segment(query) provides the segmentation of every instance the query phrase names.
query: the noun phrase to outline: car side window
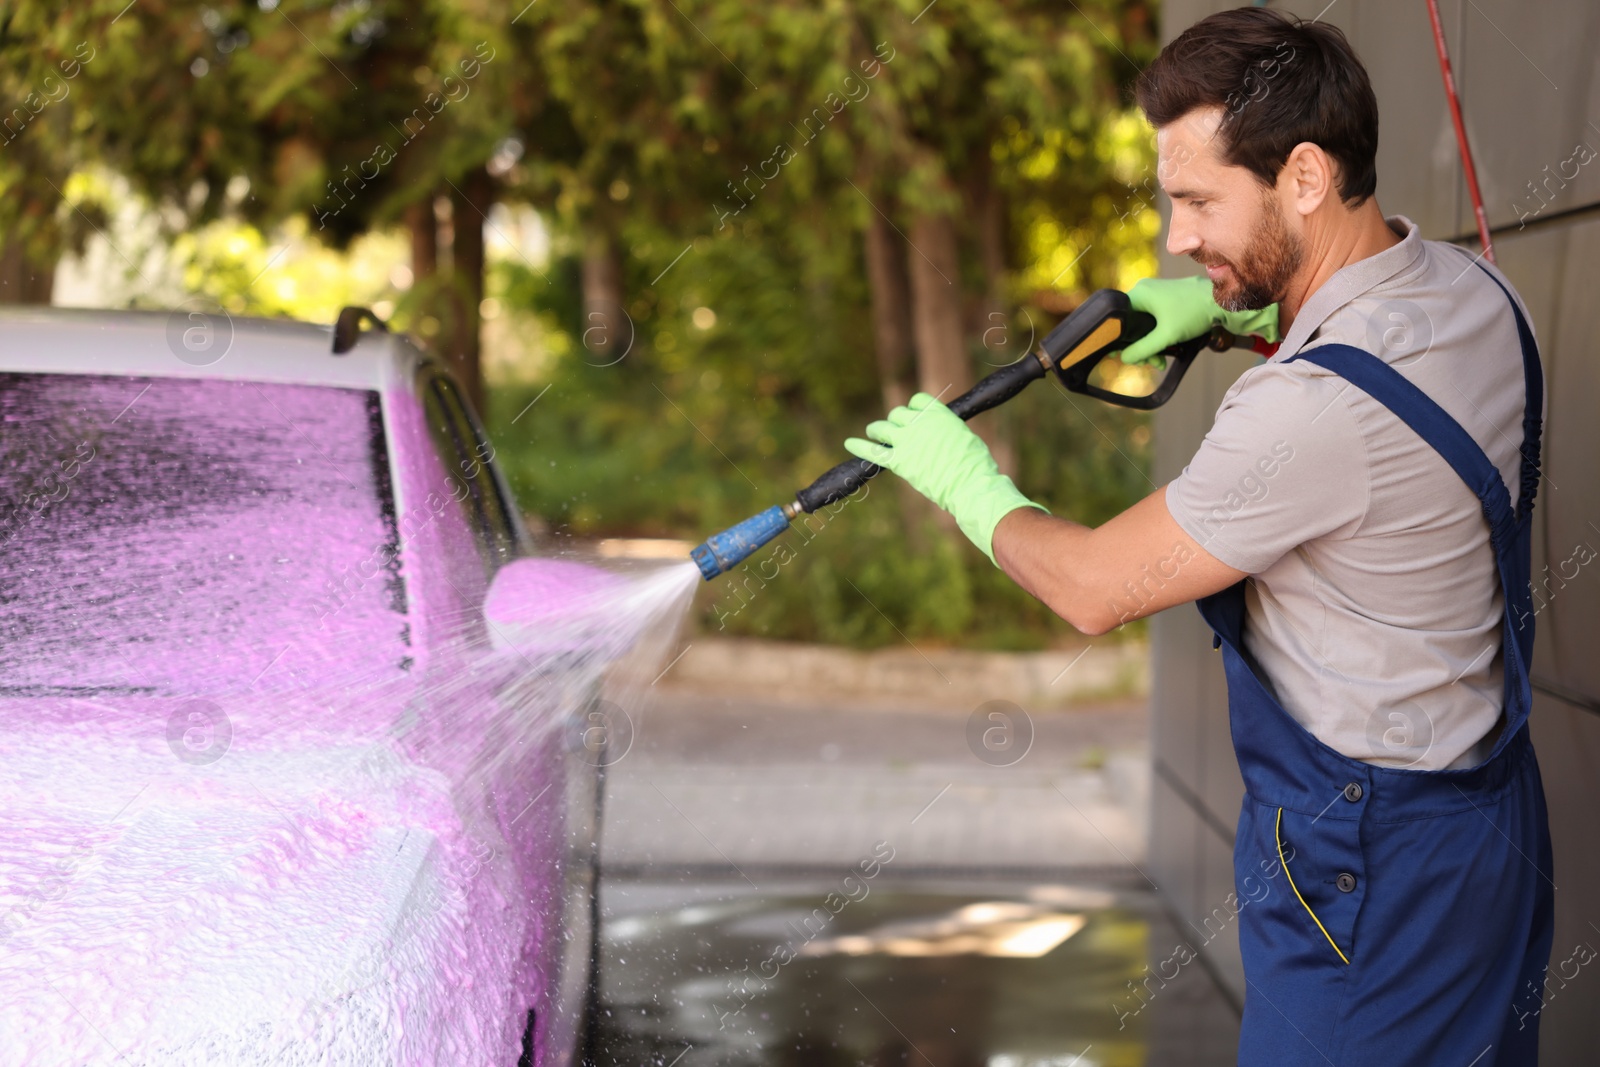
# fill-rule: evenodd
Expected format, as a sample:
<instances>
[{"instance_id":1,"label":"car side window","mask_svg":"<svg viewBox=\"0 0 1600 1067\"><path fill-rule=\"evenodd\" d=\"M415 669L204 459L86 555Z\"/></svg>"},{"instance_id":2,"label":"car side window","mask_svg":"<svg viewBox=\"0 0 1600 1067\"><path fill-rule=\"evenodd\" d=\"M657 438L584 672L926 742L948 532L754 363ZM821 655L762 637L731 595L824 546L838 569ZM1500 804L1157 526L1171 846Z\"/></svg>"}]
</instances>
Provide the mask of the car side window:
<instances>
[{"instance_id":1,"label":"car side window","mask_svg":"<svg viewBox=\"0 0 1600 1067\"><path fill-rule=\"evenodd\" d=\"M459 478L468 488L475 520L474 533L490 574L516 555L517 539L509 508L490 469L494 456L493 448L471 418L452 382L445 376L435 373L430 376L424 395L428 421L437 446L453 477Z\"/></svg>"}]
</instances>

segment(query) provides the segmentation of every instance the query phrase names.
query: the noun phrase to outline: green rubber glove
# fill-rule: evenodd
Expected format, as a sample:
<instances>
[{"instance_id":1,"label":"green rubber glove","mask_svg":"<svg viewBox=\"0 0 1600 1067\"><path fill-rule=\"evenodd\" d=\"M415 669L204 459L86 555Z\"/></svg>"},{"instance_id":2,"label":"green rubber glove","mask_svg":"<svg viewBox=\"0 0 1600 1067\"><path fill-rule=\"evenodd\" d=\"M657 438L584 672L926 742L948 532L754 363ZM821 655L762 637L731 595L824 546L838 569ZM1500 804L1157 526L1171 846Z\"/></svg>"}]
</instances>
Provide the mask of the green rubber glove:
<instances>
[{"instance_id":1,"label":"green rubber glove","mask_svg":"<svg viewBox=\"0 0 1600 1067\"><path fill-rule=\"evenodd\" d=\"M904 406L893 409L886 418L869 424L865 432L870 441L852 437L844 443L849 452L898 474L939 507L953 515L964 534L994 562L992 544L993 532L1003 517L1021 506L1048 510L1022 495L1008 476L1001 474L986 444L956 415L931 395L919 392Z\"/></svg>"},{"instance_id":2,"label":"green rubber glove","mask_svg":"<svg viewBox=\"0 0 1600 1067\"><path fill-rule=\"evenodd\" d=\"M1220 307L1214 299L1212 283L1204 275L1172 279L1147 278L1135 284L1127 293L1133 308L1153 314L1157 324L1151 332L1122 351L1120 359L1126 364L1157 363L1161 349L1204 335L1216 324L1235 334L1260 336L1271 343L1279 340L1278 305L1255 311L1229 312Z\"/></svg>"}]
</instances>

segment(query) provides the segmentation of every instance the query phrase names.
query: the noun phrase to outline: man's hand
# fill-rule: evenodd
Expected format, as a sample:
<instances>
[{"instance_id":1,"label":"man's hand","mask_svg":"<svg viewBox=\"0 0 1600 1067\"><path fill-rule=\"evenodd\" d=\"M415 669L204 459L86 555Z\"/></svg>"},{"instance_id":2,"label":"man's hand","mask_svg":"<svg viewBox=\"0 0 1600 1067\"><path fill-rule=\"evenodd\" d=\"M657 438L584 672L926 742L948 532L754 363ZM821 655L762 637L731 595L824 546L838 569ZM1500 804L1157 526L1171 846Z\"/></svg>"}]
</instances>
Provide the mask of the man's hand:
<instances>
[{"instance_id":1,"label":"man's hand","mask_svg":"<svg viewBox=\"0 0 1600 1067\"><path fill-rule=\"evenodd\" d=\"M844 447L853 454L897 473L937 506L951 513L964 533L992 560L992 536L999 521L1016 508L1044 508L1024 497L998 468L985 443L950 409L927 393L916 393L906 405L891 410L886 419L870 423L865 432L869 440L849 438Z\"/></svg>"},{"instance_id":2,"label":"man's hand","mask_svg":"<svg viewBox=\"0 0 1600 1067\"><path fill-rule=\"evenodd\" d=\"M1258 311L1228 312L1215 303L1211 281L1202 276L1173 279L1148 278L1136 283L1128 293L1132 308L1152 314L1157 323L1152 332L1121 351L1121 359L1126 364L1156 363L1162 349L1204 335L1215 325L1220 325L1236 335L1255 334L1270 342L1279 340L1277 304Z\"/></svg>"}]
</instances>

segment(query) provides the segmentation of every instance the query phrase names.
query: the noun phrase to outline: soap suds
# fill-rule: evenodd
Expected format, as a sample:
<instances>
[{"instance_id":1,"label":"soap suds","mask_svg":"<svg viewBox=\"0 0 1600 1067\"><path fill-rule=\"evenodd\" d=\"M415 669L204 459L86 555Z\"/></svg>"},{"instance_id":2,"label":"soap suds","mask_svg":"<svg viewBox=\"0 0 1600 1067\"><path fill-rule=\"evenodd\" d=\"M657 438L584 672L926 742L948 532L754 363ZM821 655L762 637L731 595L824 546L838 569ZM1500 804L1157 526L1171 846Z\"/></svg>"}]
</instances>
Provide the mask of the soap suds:
<instances>
[{"instance_id":1,"label":"soap suds","mask_svg":"<svg viewBox=\"0 0 1600 1067\"><path fill-rule=\"evenodd\" d=\"M566 763L591 702L600 695L634 710L670 650L696 580L689 563L609 571L575 560L521 561L501 570L483 623L487 577L459 486L426 447L428 415L410 395L225 381L0 374L0 385L0 875L0 1065L281 1066L515 1064L525 1019L559 968Z\"/></svg>"}]
</instances>

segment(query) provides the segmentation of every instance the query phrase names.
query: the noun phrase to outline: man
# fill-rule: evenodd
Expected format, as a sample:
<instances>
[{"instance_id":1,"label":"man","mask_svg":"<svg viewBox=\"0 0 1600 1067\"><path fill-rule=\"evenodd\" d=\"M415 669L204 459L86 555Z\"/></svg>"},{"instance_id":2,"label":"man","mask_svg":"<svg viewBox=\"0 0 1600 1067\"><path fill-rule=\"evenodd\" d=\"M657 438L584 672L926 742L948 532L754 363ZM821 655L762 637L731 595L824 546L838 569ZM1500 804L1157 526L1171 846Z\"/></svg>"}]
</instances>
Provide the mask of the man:
<instances>
[{"instance_id":1,"label":"man","mask_svg":"<svg viewBox=\"0 0 1600 1067\"><path fill-rule=\"evenodd\" d=\"M1247 993L1239 1052L1241 1064L1535 1064L1538 1016L1515 1007L1538 1002L1552 935L1551 856L1542 789L1527 730L1532 633L1528 520L1537 483L1543 383L1525 312L1499 273L1457 247L1425 241L1405 217L1384 218L1374 198L1378 110L1365 70L1337 29L1248 7L1207 17L1170 44L1138 82L1138 102L1157 130L1160 184L1173 203L1167 249L1202 263L1208 278L1140 282L1129 297L1159 320L1155 335L1123 353L1132 362L1218 324L1283 340L1275 356L1244 374L1224 398L1211 431L1181 476L1096 530L1050 516L1000 475L980 439L942 405L923 393L846 447L898 473L955 516L963 530L1015 580L1083 631L1098 635L1134 617L1196 599L1224 655L1234 742L1246 789L1234 850ZM1263 897L1258 883L1281 868L1288 876Z\"/></svg>"}]
</instances>

